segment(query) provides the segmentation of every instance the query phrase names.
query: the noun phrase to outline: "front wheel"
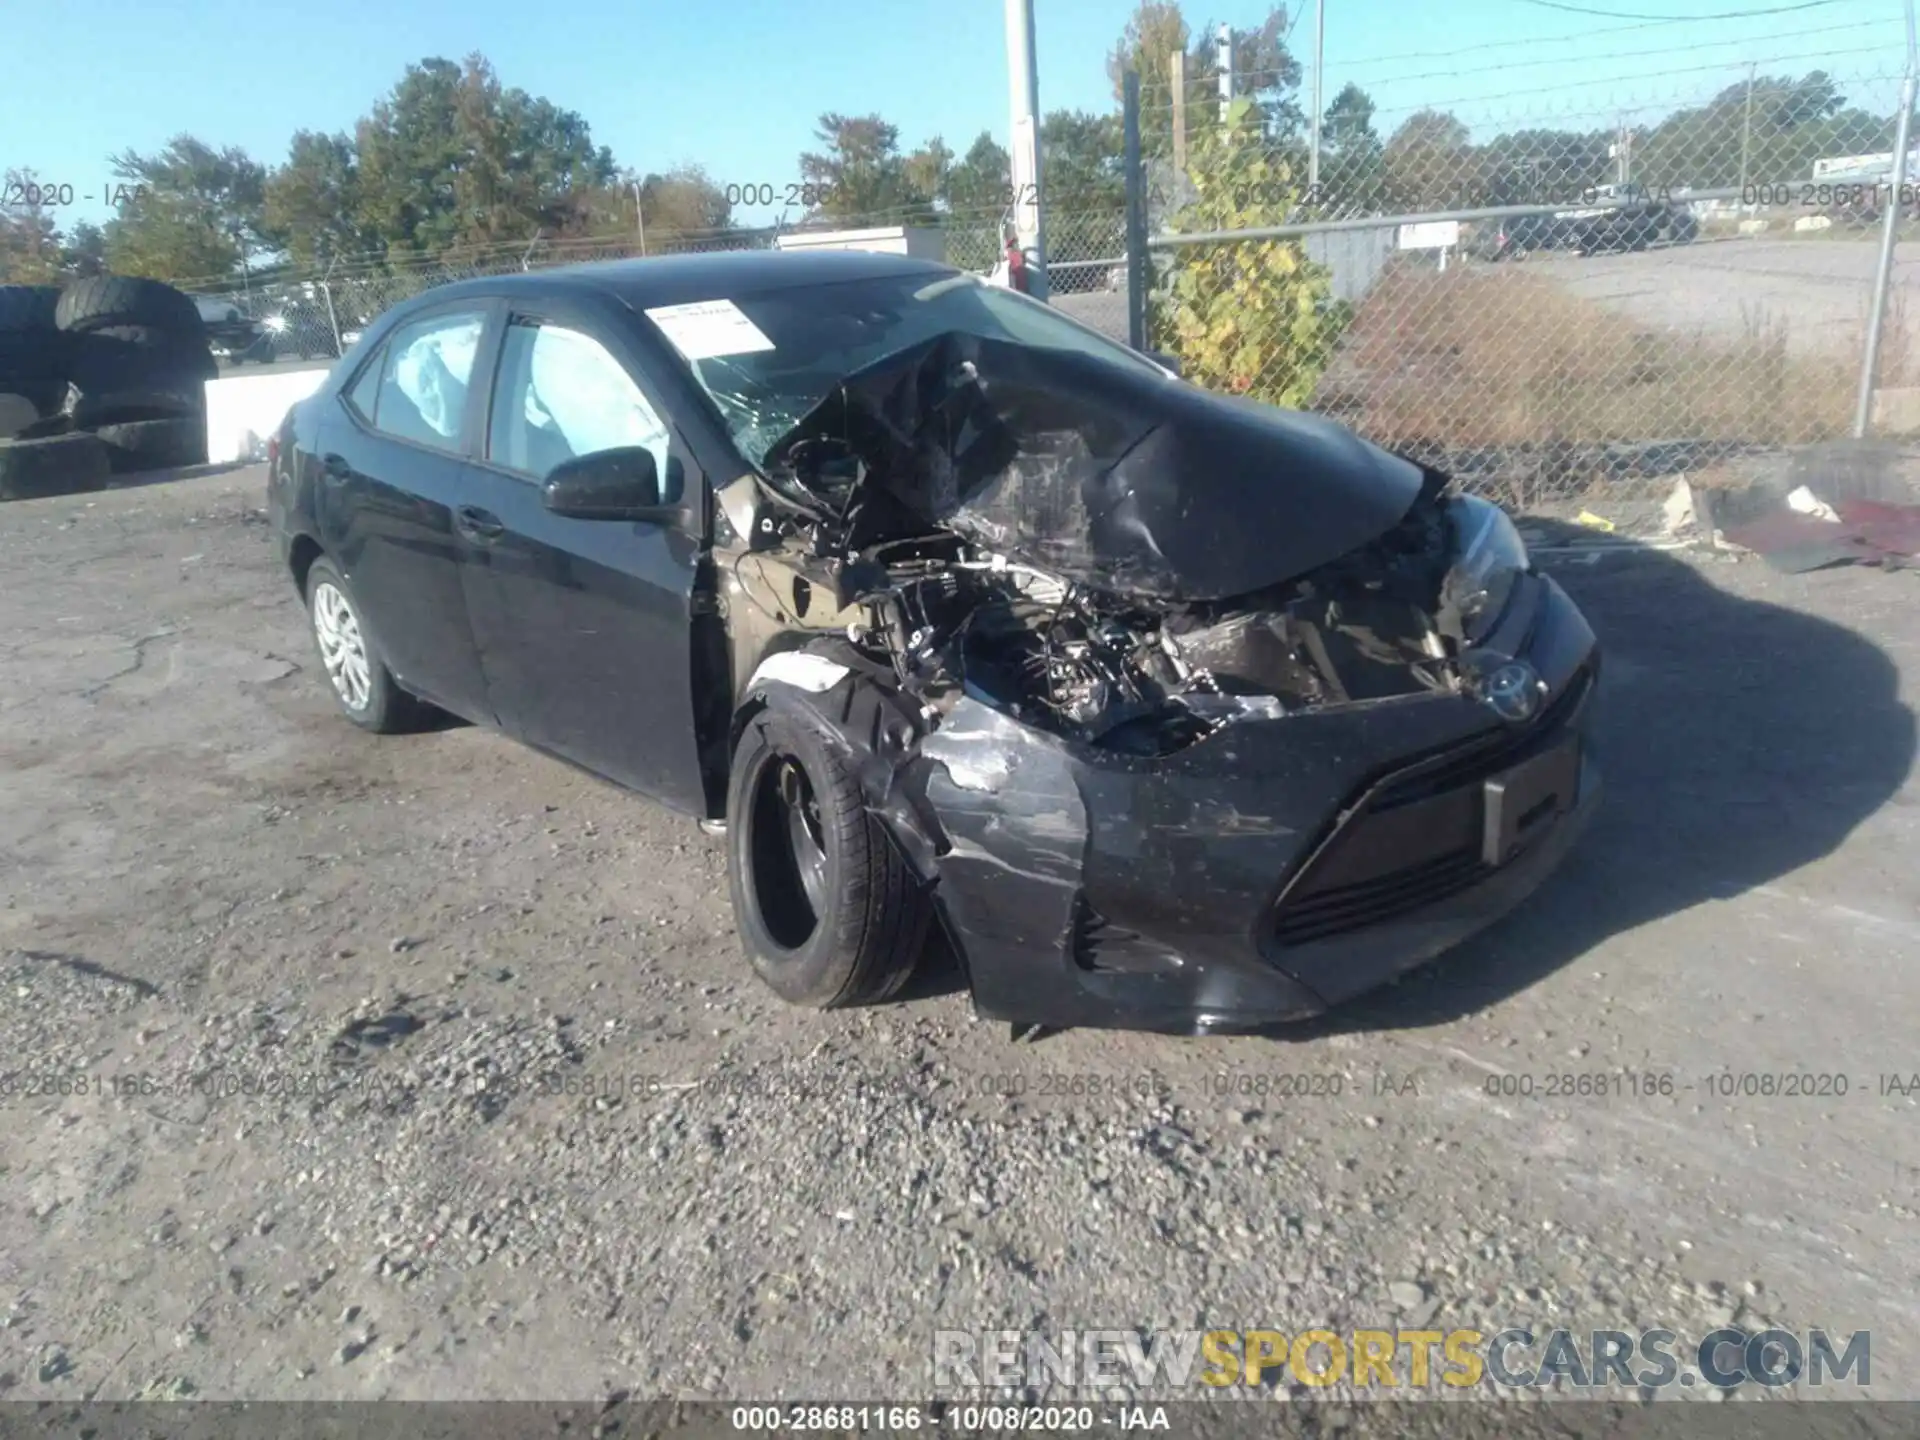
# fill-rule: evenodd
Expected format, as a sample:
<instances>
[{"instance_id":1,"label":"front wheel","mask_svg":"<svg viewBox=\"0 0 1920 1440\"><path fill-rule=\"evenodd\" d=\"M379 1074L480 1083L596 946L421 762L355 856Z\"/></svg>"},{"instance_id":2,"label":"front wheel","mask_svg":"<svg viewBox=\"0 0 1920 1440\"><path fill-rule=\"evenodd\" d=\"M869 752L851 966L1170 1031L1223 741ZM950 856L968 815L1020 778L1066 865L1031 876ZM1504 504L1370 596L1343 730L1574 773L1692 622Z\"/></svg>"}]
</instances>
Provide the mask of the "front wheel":
<instances>
[{"instance_id":1,"label":"front wheel","mask_svg":"<svg viewBox=\"0 0 1920 1440\"><path fill-rule=\"evenodd\" d=\"M868 812L841 743L816 717L777 704L752 719L734 754L728 800L729 871L737 926L749 964L768 986L789 1003L825 1009L880 1002L898 993L915 969L931 915L929 899L881 822Z\"/></svg>"},{"instance_id":2,"label":"front wheel","mask_svg":"<svg viewBox=\"0 0 1920 1440\"><path fill-rule=\"evenodd\" d=\"M332 561L323 558L315 561L307 577L307 601L310 624L317 651L338 706L350 721L364 729L377 733L398 733L418 727L426 708L398 685L386 665L340 572Z\"/></svg>"}]
</instances>

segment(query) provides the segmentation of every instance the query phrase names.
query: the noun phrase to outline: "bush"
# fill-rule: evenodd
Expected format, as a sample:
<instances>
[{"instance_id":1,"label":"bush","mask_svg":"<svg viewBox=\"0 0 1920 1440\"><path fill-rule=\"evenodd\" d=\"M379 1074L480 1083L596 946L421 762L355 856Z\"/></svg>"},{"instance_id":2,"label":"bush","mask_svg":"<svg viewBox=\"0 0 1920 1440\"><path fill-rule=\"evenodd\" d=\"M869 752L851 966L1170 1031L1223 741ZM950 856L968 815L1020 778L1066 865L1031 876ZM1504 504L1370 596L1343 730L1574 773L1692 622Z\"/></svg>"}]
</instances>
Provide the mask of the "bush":
<instances>
[{"instance_id":1,"label":"bush","mask_svg":"<svg viewBox=\"0 0 1920 1440\"><path fill-rule=\"evenodd\" d=\"M1165 251L1153 289L1152 323L1155 346L1179 357L1185 376L1205 387L1297 408L1310 398L1350 312L1331 298L1328 271L1310 260L1297 239L1229 241L1184 245ZM1290 165L1266 146L1253 102L1243 99L1233 103L1225 126L1210 129L1196 146L1189 167L1194 198L1171 217L1169 229L1179 234L1271 227L1293 220L1299 196Z\"/></svg>"}]
</instances>

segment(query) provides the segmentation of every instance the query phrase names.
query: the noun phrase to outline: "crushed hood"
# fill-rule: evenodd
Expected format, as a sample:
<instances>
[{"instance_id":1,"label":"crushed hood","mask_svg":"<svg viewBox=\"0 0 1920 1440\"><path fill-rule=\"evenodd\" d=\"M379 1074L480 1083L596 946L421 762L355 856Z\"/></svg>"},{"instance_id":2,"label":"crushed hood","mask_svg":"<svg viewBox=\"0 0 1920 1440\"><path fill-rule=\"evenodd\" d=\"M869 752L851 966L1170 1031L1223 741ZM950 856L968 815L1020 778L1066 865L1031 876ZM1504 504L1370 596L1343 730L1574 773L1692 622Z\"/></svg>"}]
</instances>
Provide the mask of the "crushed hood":
<instances>
[{"instance_id":1,"label":"crushed hood","mask_svg":"<svg viewBox=\"0 0 1920 1440\"><path fill-rule=\"evenodd\" d=\"M891 512L900 524L947 528L981 546L1098 589L1184 600L1222 600L1294 579L1375 539L1405 517L1423 487L1421 469L1323 418L1216 395L1152 371L1084 354L947 332L854 371L767 453L769 470L792 469L797 445L821 439L844 443L866 469L851 500L865 511Z\"/></svg>"}]
</instances>

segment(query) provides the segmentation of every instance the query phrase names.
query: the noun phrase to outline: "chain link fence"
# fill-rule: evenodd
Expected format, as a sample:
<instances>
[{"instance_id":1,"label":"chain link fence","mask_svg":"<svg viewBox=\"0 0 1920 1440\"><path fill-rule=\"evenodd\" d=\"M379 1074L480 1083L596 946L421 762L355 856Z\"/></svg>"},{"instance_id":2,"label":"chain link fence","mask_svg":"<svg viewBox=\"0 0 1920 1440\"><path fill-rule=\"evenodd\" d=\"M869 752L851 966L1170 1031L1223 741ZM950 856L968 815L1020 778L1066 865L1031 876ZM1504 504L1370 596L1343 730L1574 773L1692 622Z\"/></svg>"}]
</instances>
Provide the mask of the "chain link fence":
<instances>
[{"instance_id":1,"label":"chain link fence","mask_svg":"<svg viewBox=\"0 0 1920 1440\"><path fill-rule=\"evenodd\" d=\"M323 270L250 276L236 289L230 280L176 282L214 309L224 305L271 330L272 339L252 356L258 360L335 358L386 309L431 288L471 278L579 264L684 253L773 248L780 230L736 228L718 231L533 241L430 256L368 256L337 259ZM1091 322L1124 335L1126 299L1118 281L1125 264L1124 211L1110 195L1088 202L1070 195L1062 198L1049 242L1052 290ZM940 216L947 263L985 276L1004 254L1005 215L997 210ZM814 228L859 229L901 224L899 215L853 217Z\"/></svg>"},{"instance_id":2,"label":"chain link fence","mask_svg":"<svg viewBox=\"0 0 1920 1440\"><path fill-rule=\"evenodd\" d=\"M1127 208L1111 193L1045 197L1051 303L1098 330L1177 356L1190 379L1217 389L1317 410L1519 508L1592 512L1633 531L1654 526L1675 479L1734 486L1796 447L1867 429L1888 437L1920 432L1920 166L1893 163L1914 77L1877 48L1847 70L1813 68L1820 60L1693 67L1659 99L1584 105L1537 94L1485 97L1467 109L1410 105L1343 116L1336 102L1318 138L1264 96L1261 76L1239 77L1242 99L1149 97L1136 111L1139 163L1127 178L1142 221L1130 247ZM240 288L183 285L274 325L273 358L336 356L385 309L435 286L478 276L691 251L771 248L772 228L515 243L427 257L341 257L322 270L251 277ZM1002 257L1008 214L984 208L939 216L949 263L985 275ZM834 229L902 223L896 215L838 220ZM1144 329L1131 324L1135 285L1143 290ZM1877 365L1862 376L1877 312Z\"/></svg>"},{"instance_id":3,"label":"chain link fence","mask_svg":"<svg viewBox=\"0 0 1920 1440\"><path fill-rule=\"evenodd\" d=\"M1888 278L1866 420L1875 435L1920 432L1920 339L1908 321L1920 283L1920 165L1896 181L1894 146L1911 80L1897 67L1772 79L1757 65L1729 84L1721 75L1659 101L1581 109L1541 102L1468 124L1442 108L1411 109L1396 123L1324 127L1317 157L1303 138L1275 140L1257 96L1234 106L1141 107L1139 187L1151 232L1146 341L1180 358L1187 376L1214 388L1321 411L1383 444L1447 469L1513 507L1596 515L1635 532L1657 527L1674 482L1741 485L1792 447L1854 433L1882 266ZM1882 247L1890 211L1897 246Z\"/></svg>"}]
</instances>

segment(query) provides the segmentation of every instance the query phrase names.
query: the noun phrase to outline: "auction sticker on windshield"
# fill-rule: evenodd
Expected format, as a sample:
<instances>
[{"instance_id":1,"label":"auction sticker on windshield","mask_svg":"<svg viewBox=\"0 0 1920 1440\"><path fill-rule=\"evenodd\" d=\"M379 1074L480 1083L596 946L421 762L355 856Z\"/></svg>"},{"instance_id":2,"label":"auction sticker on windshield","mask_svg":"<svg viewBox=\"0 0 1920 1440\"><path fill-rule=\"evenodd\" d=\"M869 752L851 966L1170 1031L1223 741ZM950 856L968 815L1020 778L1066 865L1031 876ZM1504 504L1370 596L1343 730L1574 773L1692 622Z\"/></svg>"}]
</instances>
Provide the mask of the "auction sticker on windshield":
<instances>
[{"instance_id":1,"label":"auction sticker on windshield","mask_svg":"<svg viewBox=\"0 0 1920 1440\"><path fill-rule=\"evenodd\" d=\"M692 361L775 349L773 342L730 300L721 299L653 308L645 312L687 360Z\"/></svg>"}]
</instances>

